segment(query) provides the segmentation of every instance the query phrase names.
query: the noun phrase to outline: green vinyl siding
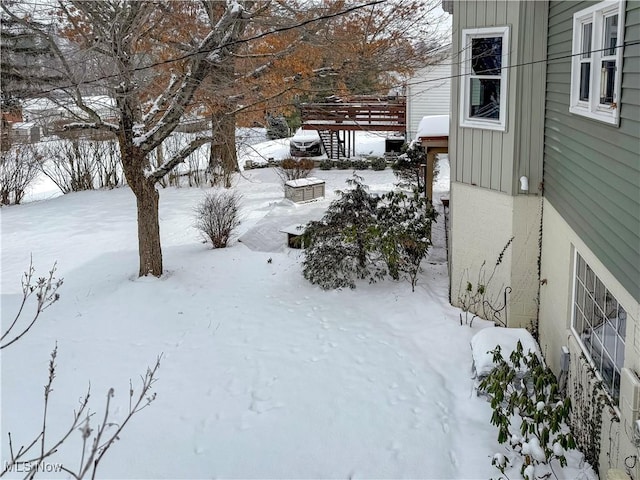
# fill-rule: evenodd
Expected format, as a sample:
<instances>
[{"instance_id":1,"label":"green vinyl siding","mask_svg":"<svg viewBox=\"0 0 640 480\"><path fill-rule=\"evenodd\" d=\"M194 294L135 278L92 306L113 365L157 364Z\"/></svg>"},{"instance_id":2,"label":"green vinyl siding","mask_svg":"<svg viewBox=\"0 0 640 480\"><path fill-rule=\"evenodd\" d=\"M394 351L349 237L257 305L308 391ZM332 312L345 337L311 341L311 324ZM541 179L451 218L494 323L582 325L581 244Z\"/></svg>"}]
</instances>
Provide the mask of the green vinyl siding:
<instances>
[{"instance_id":1,"label":"green vinyl siding","mask_svg":"<svg viewBox=\"0 0 640 480\"><path fill-rule=\"evenodd\" d=\"M598 2L581 2L551 1L549 5L548 54L545 120L544 171L544 193L549 201L617 279L640 302L640 45L627 45L624 49L622 68L622 88L620 102L620 125L613 126L569 112L571 76L571 44L574 13ZM640 2L626 1L624 41L629 44L640 41Z\"/></svg>"}]
</instances>

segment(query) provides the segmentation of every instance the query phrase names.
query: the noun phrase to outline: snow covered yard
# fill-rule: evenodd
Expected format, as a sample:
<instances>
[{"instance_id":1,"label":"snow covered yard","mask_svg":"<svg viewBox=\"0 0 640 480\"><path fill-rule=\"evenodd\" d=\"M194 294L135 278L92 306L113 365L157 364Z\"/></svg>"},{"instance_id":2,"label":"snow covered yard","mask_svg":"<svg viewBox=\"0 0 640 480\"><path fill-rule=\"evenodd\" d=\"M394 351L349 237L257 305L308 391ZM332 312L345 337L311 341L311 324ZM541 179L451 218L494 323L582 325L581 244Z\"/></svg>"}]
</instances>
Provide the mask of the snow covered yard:
<instances>
[{"instance_id":1,"label":"snow covered yard","mask_svg":"<svg viewBox=\"0 0 640 480\"><path fill-rule=\"evenodd\" d=\"M350 171L313 171L314 176L327 180L327 199L298 206L284 199L278 176L270 169L246 171L235 188L242 194L243 219L237 240L228 249L212 250L202 242L193 225L193 209L207 190L170 188L161 191L160 219L166 274L161 278L137 278L137 250L135 200L129 189L77 193L0 210L2 230L2 324L12 319L21 299L20 278L32 254L37 275L43 275L56 260L59 276L64 277L60 301L45 313L29 334L2 353L2 462L8 455L7 432L13 432L14 447L32 440L40 430L43 386L46 382L49 353L58 342L57 372L50 404L50 439L68 426L79 399L91 382L91 410L102 416L107 390L114 386L113 421L123 418L128 408L129 378L138 389L141 375L160 353L164 354L154 391L159 395L150 407L137 414L105 457L97 475L102 478L410 478L465 479L499 477L490 461L494 453L502 450L496 440L489 404L474 394L469 339L486 324L476 321L473 328L459 326L458 311L447 303L447 270L441 221L434 235L434 245L414 294L407 282L386 281L348 291L324 292L302 279L300 251L287 249L282 227L321 216ZM390 170L361 172L372 191L388 191L396 180ZM79 462L80 433L72 437L52 462L63 460L75 467ZM434 199L448 187L448 165L443 164Z\"/></svg>"}]
</instances>

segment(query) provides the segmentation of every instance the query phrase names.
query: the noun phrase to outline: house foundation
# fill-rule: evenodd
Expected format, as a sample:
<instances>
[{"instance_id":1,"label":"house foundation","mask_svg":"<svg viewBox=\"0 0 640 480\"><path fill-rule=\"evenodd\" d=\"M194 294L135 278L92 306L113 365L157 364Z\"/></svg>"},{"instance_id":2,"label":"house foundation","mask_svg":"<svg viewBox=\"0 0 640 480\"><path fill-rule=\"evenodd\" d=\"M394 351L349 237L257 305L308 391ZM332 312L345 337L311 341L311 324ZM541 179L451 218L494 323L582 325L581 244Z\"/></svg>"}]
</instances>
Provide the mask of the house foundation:
<instances>
[{"instance_id":1,"label":"house foundation","mask_svg":"<svg viewBox=\"0 0 640 480\"><path fill-rule=\"evenodd\" d=\"M450 284L451 300L454 305L462 308L469 300L468 286L471 285L471 294L477 291L479 285L483 285L486 291L476 299L472 312L511 327L529 327L535 324L538 307L538 271L541 197L527 195L513 196L487 189L455 182L451 183L451 214L450 255L451 267ZM505 307L505 289L507 291Z\"/></svg>"},{"instance_id":2,"label":"house foundation","mask_svg":"<svg viewBox=\"0 0 640 480\"><path fill-rule=\"evenodd\" d=\"M573 410L578 411L585 400L590 406L598 401L597 396L605 394L600 385L600 378L594 374L592 365L583 352L584 347L579 340L583 333L575 330L572 326L574 295L575 258L577 252L626 313L626 328L624 334L624 368L640 372L640 333L638 326L640 315L640 305L586 245L552 205L545 199L544 210L541 273L543 282L540 293L541 300L540 315L540 347L549 365L558 377L567 376L567 392L572 399ZM622 398L616 406L606 405L603 410L599 427L600 435L598 462L602 473L608 467L625 465L625 460L635 458L636 462L626 461L628 465L635 464L631 471L633 479L640 478L640 461L637 460L638 451L634 444L634 426L625 409L634 410L633 398ZM569 351L570 362L567 373L562 372L562 356L563 346ZM621 395L638 387L622 379ZM573 385L578 385L579 395L574 390Z\"/></svg>"}]
</instances>

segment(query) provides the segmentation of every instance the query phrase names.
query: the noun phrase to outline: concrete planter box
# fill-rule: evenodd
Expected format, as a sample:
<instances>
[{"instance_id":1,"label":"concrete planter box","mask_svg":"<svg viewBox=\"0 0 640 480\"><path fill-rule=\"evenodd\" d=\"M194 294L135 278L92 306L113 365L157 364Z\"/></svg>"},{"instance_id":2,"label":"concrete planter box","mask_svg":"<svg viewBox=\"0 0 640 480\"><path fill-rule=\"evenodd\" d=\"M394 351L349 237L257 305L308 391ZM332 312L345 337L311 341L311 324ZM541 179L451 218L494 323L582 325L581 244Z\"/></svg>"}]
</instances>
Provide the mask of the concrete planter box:
<instances>
[{"instance_id":1,"label":"concrete planter box","mask_svg":"<svg viewBox=\"0 0 640 480\"><path fill-rule=\"evenodd\" d=\"M285 198L292 200L293 202L300 203L305 202L324 197L325 195L325 181L312 177L295 180L290 180L285 183Z\"/></svg>"}]
</instances>

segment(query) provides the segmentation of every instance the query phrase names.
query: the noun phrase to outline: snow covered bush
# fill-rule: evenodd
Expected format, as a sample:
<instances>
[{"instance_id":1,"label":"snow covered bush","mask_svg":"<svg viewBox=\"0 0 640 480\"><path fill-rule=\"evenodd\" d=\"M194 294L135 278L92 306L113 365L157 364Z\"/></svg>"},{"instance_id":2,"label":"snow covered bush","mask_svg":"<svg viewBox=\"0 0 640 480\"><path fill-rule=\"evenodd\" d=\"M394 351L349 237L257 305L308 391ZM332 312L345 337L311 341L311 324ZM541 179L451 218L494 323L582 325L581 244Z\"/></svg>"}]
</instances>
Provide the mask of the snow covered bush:
<instances>
[{"instance_id":1,"label":"snow covered bush","mask_svg":"<svg viewBox=\"0 0 640 480\"><path fill-rule=\"evenodd\" d=\"M91 190L95 188L113 188L123 185L124 177L120 164L120 157L116 140L100 140L77 137L44 143L40 148L47 161L42 168L43 173L52 180L63 193Z\"/></svg>"},{"instance_id":2,"label":"snow covered bush","mask_svg":"<svg viewBox=\"0 0 640 480\"><path fill-rule=\"evenodd\" d=\"M352 168L355 170L367 170L369 167L369 163L367 160L361 159L354 159L352 162Z\"/></svg>"},{"instance_id":3,"label":"snow covered bush","mask_svg":"<svg viewBox=\"0 0 640 480\"><path fill-rule=\"evenodd\" d=\"M288 123L284 116L280 115L273 116L269 114L267 117L267 121L266 136L270 140L285 138L289 137L291 133Z\"/></svg>"},{"instance_id":4,"label":"snow covered bush","mask_svg":"<svg viewBox=\"0 0 640 480\"><path fill-rule=\"evenodd\" d=\"M332 203L321 221L309 223L304 234L304 243L307 247L303 268L305 278L324 289L355 288L355 280L368 279L372 282L383 278L387 273L396 280L403 278L409 279L414 291L421 261L427 255L430 244L431 225L437 214L429 203L416 192L411 196L401 192L391 192L380 197L370 194L362 183L362 177L355 175L347 183L354 188L340 193L340 198Z\"/></svg>"},{"instance_id":5,"label":"snow covered bush","mask_svg":"<svg viewBox=\"0 0 640 480\"><path fill-rule=\"evenodd\" d=\"M480 383L478 389L489 396L493 413L490 422L498 428L498 443L509 445L510 450L520 457L520 475L531 480L536 476L549 475L553 474L553 462L557 463L561 468L567 466L566 451L576 448L576 443L567 425L571 408L570 399L561 396L556 378L549 368L545 366L536 353L530 352L524 355L522 343L518 341L517 346L508 359L504 359L499 345L492 351L495 367ZM497 454L491 463L504 474L509 462L502 454Z\"/></svg>"},{"instance_id":6,"label":"snow covered bush","mask_svg":"<svg viewBox=\"0 0 640 480\"><path fill-rule=\"evenodd\" d=\"M425 197L420 195L416 190L410 196L403 192L389 192L382 197L377 214L377 228L379 233L380 249L387 266L388 272L393 279L398 280L402 277L408 278L414 292L421 262L426 256L431 245L431 226L437 215L435 210Z\"/></svg>"},{"instance_id":7,"label":"snow covered bush","mask_svg":"<svg viewBox=\"0 0 640 480\"><path fill-rule=\"evenodd\" d=\"M0 205L19 204L23 198L27 188L36 179L42 161L42 157L32 145L14 145L7 151L3 151L0 155Z\"/></svg>"},{"instance_id":8,"label":"snow covered bush","mask_svg":"<svg viewBox=\"0 0 640 480\"><path fill-rule=\"evenodd\" d=\"M319 166L320 170L330 170L332 169L334 165L332 160L326 159L325 160L321 160Z\"/></svg>"},{"instance_id":9,"label":"snow covered bush","mask_svg":"<svg viewBox=\"0 0 640 480\"><path fill-rule=\"evenodd\" d=\"M355 175L346 182L352 188L338 193L340 198L332 202L322 220L310 222L307 226L303 238L306 256L303 262L303 274L306 279L324 289L355 288L355 281L359 279L368 279L372 282L383 277L385 273L384 266L378 247L377 208L380 198L369 193L362 177Z\"/></svg>"},{"instance_id":10,"label":"snow covered bush","mask_svg":"<svg viewBox=\"0 0 640 480\"><path fill-rule=\"evenodd\" d=\"M387 163L385 158L383 157L374 157L370 159L371 167L374 171L381 171L386 169Z\"/></svg>"},{"instance_id":11,"label":"snow covered bush","mask_svg":"<svg viewBox=\"0 0 640 480\"><path fill-rule=\"evenodd\" d=\"M348 159L340 159L336 161L336 167L339 169L344 170L351 169L352 167L352 161Z\"/></svg>"},{"instance_id":12,"label":"snow covered bush","mask_svg":"<svg viewBox=\"0 0 640 480\"><path fill-rule=\"evenodd\" d=\"M427 159L425 149L417 141L402 147L403 153L400 155L392 166L394 173L399 180L401 185L416 188L421 192L424 192L425 185L424 184L423 174L421 170L422 165L426 165Z\"/></svg>"},{"instance_id":13,"label":"snow covered bush","mask_svg":"<svg viewBox=\"0 0 640 480\"><path fill-rule=\"evenodd\" d=\"M216 191L207 194L203 200L196 208L196 214L195 227L200 231L207 241L211 242L213 248L225 248L234 230L240 223L239 208L240 210L240 196L234 192L226 191Z\"/></svg>"}]
</instances>

